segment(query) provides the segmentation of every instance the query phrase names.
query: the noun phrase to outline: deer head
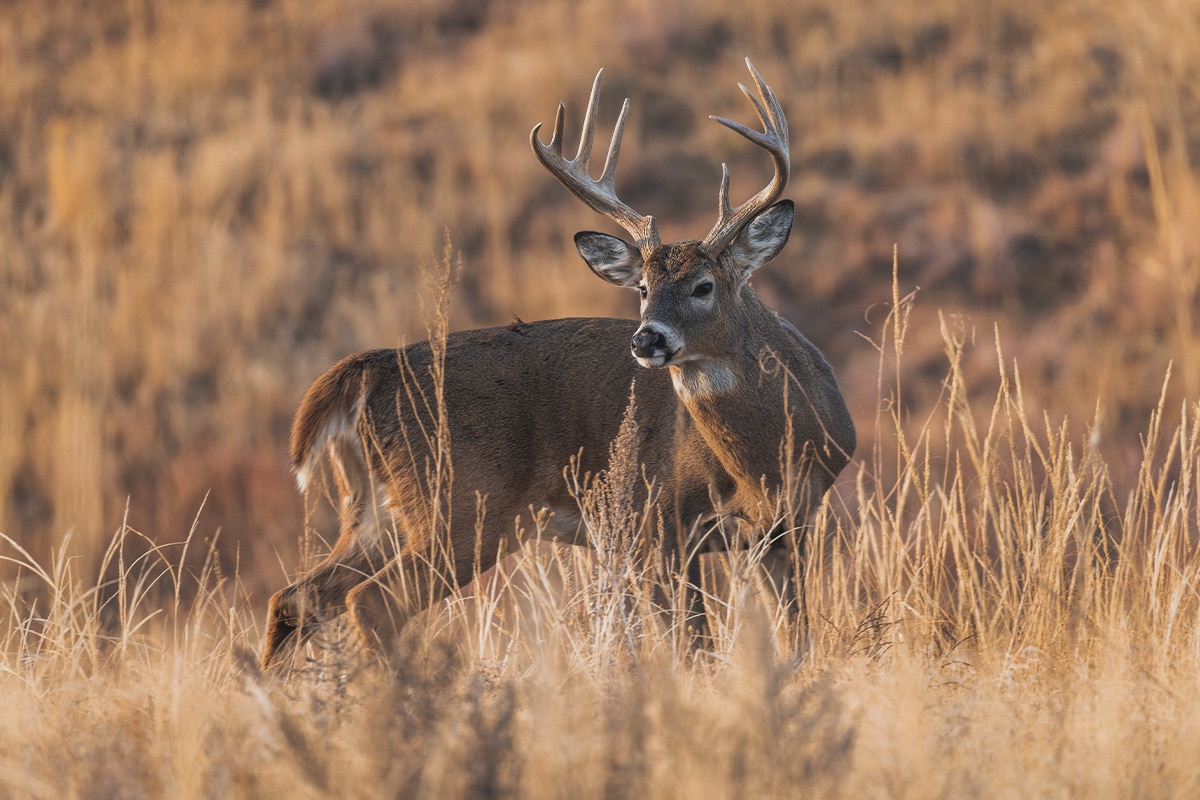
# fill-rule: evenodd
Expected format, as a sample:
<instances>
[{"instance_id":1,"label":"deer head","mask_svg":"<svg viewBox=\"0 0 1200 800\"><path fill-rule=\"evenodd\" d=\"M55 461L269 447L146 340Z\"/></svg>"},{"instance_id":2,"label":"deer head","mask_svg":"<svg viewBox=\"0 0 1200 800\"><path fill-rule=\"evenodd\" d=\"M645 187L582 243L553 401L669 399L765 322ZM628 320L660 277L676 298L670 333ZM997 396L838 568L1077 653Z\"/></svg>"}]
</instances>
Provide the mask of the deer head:
<instances>
[{"instance_id":1,"label":"deer head","mask_svg":"<svg viewBox=\"0 0 1200 800\"><path fill-rule=\"evenodd\" d=\"M703 240L661 245L654 217L638 213L619 199L613 183L629 102L626 98L617 122L601 177L594 181L589 174L601 70L593 84L576 158L566 159L562 152L564 105L559 106L550 143L544 145L539 138L540 123L531 133L531 145L540 162L569 190L591 207L628 230L634 241L588 230L575 235L576 248L593 272L614 285L637 289L641 297L641 324L631 340L631 351L640 364L650 368L670 366L703 375L715 391L732 379L728 361L736 356L730 346L745 339L746 328L754 323L745 314L759 314L763 308L746 283L753 271L773 259L786 243L795 211L790 201L777 202L787 182L790 166L787 122L776 96L747 58L758 96L742 84L738 85L753 104L763 128L762 132L720 117L710 117L738 133L769 153L775 172L769 184L736 209L730 207L728 165L722 164L717 223Z\"/></svg>"}]
</instances>

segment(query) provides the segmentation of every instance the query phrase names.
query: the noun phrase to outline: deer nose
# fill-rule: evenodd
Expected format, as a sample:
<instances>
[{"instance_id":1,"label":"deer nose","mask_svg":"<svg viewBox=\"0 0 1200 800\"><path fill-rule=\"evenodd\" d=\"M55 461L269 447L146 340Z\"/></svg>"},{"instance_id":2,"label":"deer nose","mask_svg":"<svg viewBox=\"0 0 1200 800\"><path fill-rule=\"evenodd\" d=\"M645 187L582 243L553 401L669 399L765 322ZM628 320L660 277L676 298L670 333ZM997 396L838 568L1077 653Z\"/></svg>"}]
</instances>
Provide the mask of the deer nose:
<instances>
[{"instance_id":1,"label":"deer nose","mask_svg":"<svg viewBox=\"0 0 1200 800\"><path fill-rule=\"evenodd\" d=\"M640 358L651 358L660 353L666 346L666 339L663 334L652 329L642 328L637 331L633 337L631 347L634 355Z\"/></svg>"}]
</instances>

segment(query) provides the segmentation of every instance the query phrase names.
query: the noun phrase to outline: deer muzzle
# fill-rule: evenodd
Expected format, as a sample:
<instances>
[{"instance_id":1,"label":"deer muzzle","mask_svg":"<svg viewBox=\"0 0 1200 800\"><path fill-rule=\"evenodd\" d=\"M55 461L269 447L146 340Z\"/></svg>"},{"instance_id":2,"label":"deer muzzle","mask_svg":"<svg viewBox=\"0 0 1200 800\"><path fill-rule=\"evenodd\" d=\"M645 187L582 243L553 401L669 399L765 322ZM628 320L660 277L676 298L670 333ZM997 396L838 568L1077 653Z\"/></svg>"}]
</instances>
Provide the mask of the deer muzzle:
<instances>
[{"instance_id":1,"label":"deer muzzle","mask_svg":"<svg viewBox=\"0 0 1200 800\"><path fill-rule=\"evenodd\" d=\"M632 354L643 367L660 367L666 365L679 348L671 344L669 332L661 330L650 324L644 324L637 330L632 338L631 347Z\"/></svg>"}]
</instances>

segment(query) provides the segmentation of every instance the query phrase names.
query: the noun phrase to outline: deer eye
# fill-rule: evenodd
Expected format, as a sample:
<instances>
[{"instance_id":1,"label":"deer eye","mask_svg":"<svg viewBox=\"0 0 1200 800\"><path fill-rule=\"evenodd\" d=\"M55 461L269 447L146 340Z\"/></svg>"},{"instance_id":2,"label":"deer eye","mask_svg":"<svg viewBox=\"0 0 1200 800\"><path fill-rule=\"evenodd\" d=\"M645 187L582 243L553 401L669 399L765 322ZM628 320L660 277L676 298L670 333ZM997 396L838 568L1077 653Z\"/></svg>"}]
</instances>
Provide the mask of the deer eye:
<instances>
[{"instance_id":1,"label":"deer eye","mask_svg":"<svg viewBox=\"0 0 1200 800\"><path fill-rule=\"evenodd\" d=\"M647 287L644 285L640 285L637 287L641 298L644 299L647 297L648 293Z\"/></svg>"},{"instance_id":2,"label":"deer eye","mask_svg":"<svg viewBox=\"0 0 1200 800\"><path fill-rule=\"evenodd\" d=\"M706 281L699 284L693 289L693 297L703 297L709 295L713 290L713 283L710 281Z\"/></svg>"}]
</instances>

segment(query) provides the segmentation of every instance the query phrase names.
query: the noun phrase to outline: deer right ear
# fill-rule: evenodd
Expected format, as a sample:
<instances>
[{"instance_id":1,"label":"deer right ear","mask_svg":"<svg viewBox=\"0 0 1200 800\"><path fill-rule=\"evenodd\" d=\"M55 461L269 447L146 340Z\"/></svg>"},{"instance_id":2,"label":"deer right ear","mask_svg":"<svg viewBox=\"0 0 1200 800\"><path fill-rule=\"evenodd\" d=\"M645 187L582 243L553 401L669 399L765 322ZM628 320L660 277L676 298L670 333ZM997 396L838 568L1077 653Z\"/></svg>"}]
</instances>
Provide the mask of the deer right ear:
<instances>
[{"instance_id":1,"label":"deer right ear","mask_svg":"<svg viewBox=\"0 0 1200 800\"><path fill-rule=\"evenodd\" d=\"M576 234L574 238L578 251L593 272L608 282L618 286L630 288L635 287L639 282L643 263L641 255L637 248L620 238L603 233L584 231Z\"/></svg>"}]
</instances>

